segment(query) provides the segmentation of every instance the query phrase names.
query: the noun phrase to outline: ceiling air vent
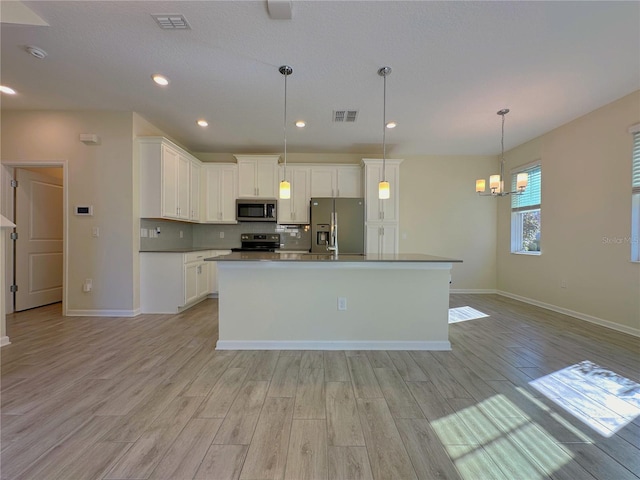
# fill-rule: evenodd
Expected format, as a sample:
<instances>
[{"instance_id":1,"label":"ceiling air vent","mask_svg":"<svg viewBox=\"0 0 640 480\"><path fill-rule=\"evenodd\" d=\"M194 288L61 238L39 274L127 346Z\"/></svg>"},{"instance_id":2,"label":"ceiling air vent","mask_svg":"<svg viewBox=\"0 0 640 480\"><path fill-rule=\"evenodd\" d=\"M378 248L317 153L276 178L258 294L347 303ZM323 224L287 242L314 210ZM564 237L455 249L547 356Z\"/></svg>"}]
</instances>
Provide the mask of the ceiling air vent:
<instances>
[{"instance_id":1,"label":"ceiling air vent","mask_svg":"<svg viewBox=\"0 0 640 480\"><path fill-rule=\"evenodd\" d=\"M180 14L158 14L156 15L151 15L162 29L171 30L183 30L190 29L190 26L184 16Z\"/></svg>"},{"instance_id":2,"label":"ceiling air vent","mask_svg":"<svg viewBox=\"0 0 640 480\"><path fill-rule=\"evenodd\" d=\"M335 110L333 113L333 122L355 122L357 118L358 110Z\"/></svg>"}]
</instances>

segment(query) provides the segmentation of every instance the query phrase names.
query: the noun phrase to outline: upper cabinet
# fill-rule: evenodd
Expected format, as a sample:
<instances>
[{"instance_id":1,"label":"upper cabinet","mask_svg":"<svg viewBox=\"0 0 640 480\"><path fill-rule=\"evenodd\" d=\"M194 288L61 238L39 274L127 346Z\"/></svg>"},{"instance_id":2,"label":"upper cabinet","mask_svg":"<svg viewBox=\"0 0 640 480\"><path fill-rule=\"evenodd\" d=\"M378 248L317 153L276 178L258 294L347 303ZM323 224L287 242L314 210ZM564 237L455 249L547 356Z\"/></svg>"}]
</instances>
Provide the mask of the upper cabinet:
<instances>
[{"instance_id":1,"label":"upper cabinet","mask_svg":"<svg viewBox=\"0 0 640 480\"><path fill-rule=\"evenodd\" d=\"M366 222L397 222L399 219L399 167L402 160L386 160L385 173L385 179L390 185L390 198L383 200L378 199L378 183L383 180L383 163L381 159L362 159L365 166L365 188L366 210Z\"/></svg>"},{"instance_id":2,"label":"upper cabinet","mask_svg":"<svg viewBox=\"0 0 640 480\"><path fill-rule=\"evenodd\" d=\"M201 220L200 204L201 186L201 162L195 159L193 159L190 164L190 215L189 219L194 222L200 222Z\"/></svg>"},{"instance_id":3,"label":"upper cabinet","mask_svg":"<svg viewBox=\"0 0 640 480\"><path fill-rule=\"evenodd\" d=\"M190 221L195 214L190 207L192 162L200 162L173 143L162 137L140 137L138 141L140 157L140 216L144 218L165 218Z\"/></svg>"},{"instance_id":4,"label":"upper cabinet","mask_svg":"<svg viewBox=\"0 0 640 480\"><path fill-rule=\"evenodd\" d=\"M315 165L311 167L311 197L337 197L358 198L362 196L362 168L359 166L347 165Z\"/></svg>"},{"instance_id":5,"label":"upper cabinet","mask_svg":"<svg viewBox=\"0 0 640 480\"><path fill-rule=\"evenodd\" d=\"M278 165L279 155L234 155L237 160L238 168L238 198L245 198L259 197L263 198L277 198L279 180L278 177Z\"/></svg>"},{"instance_id":6,"label":"upper cabinet","mask_svg":"<svg viewBox=\"0 0 640 480\"><path fill-rule=\"evenodd\" d=\"M238 166L235 164L211 163L204 163L202 166L203 171L202 192L202 199L203 221L207 223L236 223L235 201L237 197Z\"/></svg>"},{"instance_id":7,"label":"upper cabinet","mask_svg":"<svg viewBox=\"0 0 640 480\"><path fill-rule=\"evenodd\" d=\"M291 192L291 199L278 199L278 208L277 219L279 224L308 224L310 217L310 180L311 168L306 166L287 166L285 179L290 182ZM283 168L281 165L280 172L280 179L283 174Z\"/></svg>"}]
</instances>

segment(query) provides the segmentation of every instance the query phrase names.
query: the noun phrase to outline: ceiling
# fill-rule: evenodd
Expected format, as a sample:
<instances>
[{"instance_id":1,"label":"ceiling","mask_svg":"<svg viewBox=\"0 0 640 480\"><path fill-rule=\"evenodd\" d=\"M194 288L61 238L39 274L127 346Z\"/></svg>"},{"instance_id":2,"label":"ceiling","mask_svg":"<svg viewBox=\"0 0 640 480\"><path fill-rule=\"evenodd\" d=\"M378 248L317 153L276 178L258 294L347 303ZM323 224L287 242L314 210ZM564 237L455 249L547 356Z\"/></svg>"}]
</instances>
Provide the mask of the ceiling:
<instances>
[{"instance_id":1,"label":"ceiling","mask_svg":"<svg viewBox=\"0 0 640 480\"><path fill-rule=\"evenodd\" d=\"M289 152L382 154L383 79L376 73L381 66L392 66L393 72L387 79L387 120L395 120L399 126L386 132L388 156L420 154L490 155L500 151L500 117L495 113L504 106L511 109L505 124L505 149L509 149L640 88L640 2L587 2L331 1L292 1L292 20L270 19L266 1L50 1L20 2L43 22L15 20L2 1L0 83L16 89L17 96L2 95L2 109L42 109L135 111L195 152L270 153L283 151L284 78L277 68L286 63L294 68L287 85L287 143ZM184 14L191 30L162 31L150 14ZM333 123L333 110L358 109L356 123ZM26 45L37 45L49 54L40 60L25 52ZM153 73L162 73L171 80L167 87L158 87L150 80ZM305 129L295 128L294 120L306 120ZM205 129L195 124L202 117L210 123Z\"/></svg>"}]
</instances>

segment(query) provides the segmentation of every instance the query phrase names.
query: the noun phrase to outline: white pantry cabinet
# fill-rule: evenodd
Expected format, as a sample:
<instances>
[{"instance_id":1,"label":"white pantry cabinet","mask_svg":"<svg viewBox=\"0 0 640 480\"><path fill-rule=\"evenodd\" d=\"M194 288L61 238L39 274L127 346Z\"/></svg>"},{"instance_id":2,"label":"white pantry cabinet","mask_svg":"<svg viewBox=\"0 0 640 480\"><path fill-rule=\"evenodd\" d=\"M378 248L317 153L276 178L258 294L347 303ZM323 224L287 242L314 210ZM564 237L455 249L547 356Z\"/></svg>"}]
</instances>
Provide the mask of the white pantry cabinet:
<instances>
[{"instance_id":1,"label":"white pantry cabinet","mask_svg":"<svg viewBox=\"0 0 640 480\"><path fill-rule=\"evenodd\" d=\"M286 180L290 182L291 190L291 199L278 199L278 208L277 215L278 223L283 224L308 224L310 216L310 167L295 165L297 166L287 166L286 173ZM280 170L280 179L284 175L283 168L281 165Z\"/></svg>"},{"instance_id":2,"label":"white pantry cabinet","mask_svg":"<svg viewBox=\"0 0 640 480\"><path fill-rule=\"evenodd\" d=\"M390 198L383 200L378 199L378 184L383 178L383 167L381 159L363 159L364 169L366 236L366 254L394 254L399 252L399 198L400 194L399 183L399 171L402 160L386 160L385 173L385 179L390 183Z\"/></svg>"},{"instance_id":3,"label":"white pantry cabinet","mask_svg":"<svg viewBox=\"0 0 640 480\"><path fill-rule=\"evenodd\" d=\"M192 162L200 162L179 147L163 137L138 137L138 142L140 166L140 217L145 218L167 218L177 220L191 220L190 200L191 196L191 176Z\"/></svg>"},{"instance_id":4,"label":"white pantry cabinet","mask_svg":"<svg viewBox=\"0 0 640 480\"><path fill-rule=\"evenodd\" d=\"M315 165L311 167L311 197L331 197L358 198L362 196L362 169L360 166L348 165Z\"/></svg>"},{"instance_id":5,"label":"white pantry cabinet","mask_svg":"<svg viewBox=\"0 0 640 480\"><path fill-rule=\"evenodd\" d=\"M378 188L379 182L383 180L383 163L381 159L362 159L365 166L365 187L366 209L366 222L397 222L399 218L399 168L402 160L386 160L385 173L386 180L390 185L390 198L385 200L378 199Z\"/></svg>"},{"instance_id":6,"label":"white pantry cabinet","mask_svg":"<svg viewBox=\"0 0 640 480\"><path fill-rule=\"evenodd\" d=\"M366 229L366 254L391 254L398 253L398 227L396 224L386 223L384 224L367 224Z\"/></svg>"},{"instance_id":7,"label":"white pantry cabinet","mask_svg":"<svg viewBox=\"0 0 640 480\"><path fill-rule=\"evenodd\" d=\"M203 170L202 195L203 222L208 223L237 223L236 219L235 204L237 196L237 179L238 167L236 164L218 163L205 163L201 166Z\"/></svg>"},{"instance_id":8,"label":"white pantry cabinet","mask_svg":"<svg viewBox=\"0 0 640 480\"><path fill-rule=\"evenodd\" d=\"M279 183L278 174L279 171L278 166L279 155L233 155L237 159L238 169L238 198L276 198L278 195L278 187Z\"/></svg>"}]
</instances>

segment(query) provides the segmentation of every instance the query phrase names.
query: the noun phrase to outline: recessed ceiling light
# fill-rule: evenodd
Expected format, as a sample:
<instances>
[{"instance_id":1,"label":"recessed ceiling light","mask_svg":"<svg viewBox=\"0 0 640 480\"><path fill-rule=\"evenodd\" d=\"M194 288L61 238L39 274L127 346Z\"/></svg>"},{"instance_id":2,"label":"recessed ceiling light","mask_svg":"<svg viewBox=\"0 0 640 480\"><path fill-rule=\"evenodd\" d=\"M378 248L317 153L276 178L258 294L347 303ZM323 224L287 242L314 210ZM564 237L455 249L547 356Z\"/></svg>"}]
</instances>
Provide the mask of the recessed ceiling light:
<instances>
[{"instance_id":1,"label":"recessed ceiling light","mask_svg":"<svg viewBox=\"0 0 640 480\"><path fill-rule=\"evenodd\" d=\"M298 121L296 121L295 126L299 128L302 128L306 126L306 123L304 121L300 120Z\"/></svg>"},{"instance_id":2,"label":"recessed ceiling light","mask_svg":"<svg viewBox=\"0 0 640 480\"><path fill-rule=\"evenodd\" d=\"M386 127L389 129L395 128L397 125L397 123L393 121L391 121L386 124Z\"/></svg>"},{"instance_id":3,"label":"recessed ceiling light","mask_svg":"<svg viewBox=\"0 0 640 480\"><path fill-rule=\"evenodd\" d=\"M48 55L47 52L40 48L36 46L26 46L25 49L27 52L36 58L41 59L45 58Z\"/></svg>"},{"instance_id":4,"label":"recessed ceiling light","mask_svg":"<svg viewBox=\"0 0 640 480\"><path fill-rule=\"evenodd\" d=\"M202 127L206 127L208 126L208 122L206 120L202 119L201 119L197 121L197 124Z\"/></svg>"},{"instance_id":5,"label":"recessed ceiling light","mask_svg":"<svg viewBox=\"0 0 640 480\"><path fill-rule=\"evenodd\" d=\"M15 95L16 93L16 91L8 86L0 85L0 92L11 95Z\"/></svg>"},{"instance_id":6,"label":"recessed ceiling light","mask_svg":"<svg viewBox=\"0 0 640 480\"><path fill-rule=\"evenodd\" d=\"M164 76L160 74L155 74L151 76L153 80L156 84L163 86L167 86L169 83L169 79Z\"/></svg>"}]
</instances>

